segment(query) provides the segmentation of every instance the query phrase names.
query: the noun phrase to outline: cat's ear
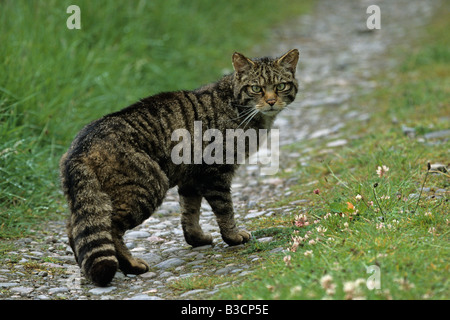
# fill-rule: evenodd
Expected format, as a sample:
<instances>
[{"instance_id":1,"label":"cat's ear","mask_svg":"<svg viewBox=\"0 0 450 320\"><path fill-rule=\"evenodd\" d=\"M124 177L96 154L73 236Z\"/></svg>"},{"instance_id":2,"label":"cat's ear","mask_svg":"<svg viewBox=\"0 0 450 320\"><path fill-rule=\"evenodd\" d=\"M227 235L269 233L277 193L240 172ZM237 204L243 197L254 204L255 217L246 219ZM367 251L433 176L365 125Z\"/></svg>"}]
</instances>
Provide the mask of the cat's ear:
<instances>
[{"instance_id":1,"label":"cat's ear","mask_svg":"<svg viewBox=\"0 0 450 320\"><path fill-rule=\"evenodd\" d=\"M277 63L281 66L289 70L293 73L295 74L296 68L299 58L299 53L297 49L292 49L286 53L277 60Z\"/></svg>"},{"instance_id":2,"label":"cat's ear","mask_svg":"<svg viewBox=\"0 0 450 320\"><path fill-rule=\"evenodd\" d=\"M239 53L235 52L232 57L232 61L234 69L237 73L240 73L249 70L254 64L254 62L243 55Z\"/></svg>"}]
</instances>

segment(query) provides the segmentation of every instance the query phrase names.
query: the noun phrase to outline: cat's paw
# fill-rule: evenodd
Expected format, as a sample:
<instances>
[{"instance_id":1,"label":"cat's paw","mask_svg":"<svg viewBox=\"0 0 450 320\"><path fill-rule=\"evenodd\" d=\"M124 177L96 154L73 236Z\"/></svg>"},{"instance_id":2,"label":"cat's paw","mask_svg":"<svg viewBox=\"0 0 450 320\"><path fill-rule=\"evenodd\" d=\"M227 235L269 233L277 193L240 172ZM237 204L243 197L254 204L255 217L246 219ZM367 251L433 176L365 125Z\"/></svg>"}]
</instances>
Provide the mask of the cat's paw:
<instances>
[{"instance_id":1,"label":"cat's paw","mask_svg":"<svg viewBox=\"0 0 450 320\"><path fill-rule=\"evenodd\" d=\"M244 230L238 230L237 232L233 232L222 234L223 241L224 240L228 245L232 246L242 244L248 242L251 238L251 233L248 232Z\"/></svg>"},{"instance_id":2,"label":"cat's paw","mask_svg":"<svg viewBox=\"0 0 450 320\"><path fill-rule=\"evenodd\" d=\"M148 263L142 259L138 258L135 258L136 261L138 265L137 269L135 274L140 274L148 272L150 268Z\"/></svg>"},{"instance_id":3,"label":"cat's paw","mask_svg":"<svg viewBox=\"0 0 450 320\"><path fill-rule=\"evenodd\" d=\"M133 274L137 275L148 272L150 268L147 262L139 258L135 258L133 257L126 262L128 263L124 263L120 264L120 268L123 273L126 274Z\"/></svg>"},{"instance_id":4,"label":"cat's paw","mask_svg":"<svg viewBox=\"0 0 450 320\"><path fill-rule=\"evenodd\" d=\"M204 246L205 245L209 245L213 243L213 239L211 235L212 234L200 232L202 233L189 234L185 233L184 235L187 243L194 247Z\"/></svg>"}]
</instances>

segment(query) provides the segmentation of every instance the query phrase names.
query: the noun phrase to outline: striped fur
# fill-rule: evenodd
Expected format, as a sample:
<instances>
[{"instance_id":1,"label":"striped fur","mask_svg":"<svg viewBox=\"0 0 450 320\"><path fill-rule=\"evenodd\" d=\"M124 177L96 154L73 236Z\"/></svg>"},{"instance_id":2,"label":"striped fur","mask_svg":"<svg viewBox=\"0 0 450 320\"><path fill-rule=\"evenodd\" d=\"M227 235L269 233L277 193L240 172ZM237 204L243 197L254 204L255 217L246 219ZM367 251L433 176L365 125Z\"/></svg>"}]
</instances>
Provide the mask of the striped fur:
<instances>
[{"instance_id":1,"label":"striped fur","mask_svg":"<svg viewBox=\"0 0 450 320\"><path fill-rule=\"evenodd\" d=\"M147 262L133 257L124 244L122 238L125 231L134 228L150 216L162 202L167 190L177 185L182 211L181 221L186 241L194 247L212 243L212 236L203 232L199 224L200 205L203 197L209 202L216 216L223 240L231 246L249 241L250 233L236 228L230 191L231 183L237 164L174 164L171 160L171 151L178 141L172 141L171 136L175 129L187 129L193 137L194 121L201 121L204 130L214 128L224 133L226 129L247 128L257 129L270 128L277 113L294 100L298 86L294 76L299 52L295 48L278 59L264 58L251 60L236 52L232 58L235 72L222 78L217 82L192 91L182 91L158 94L144 99L120 111L108 115L87 125L77 136L60 161L62 187L71 211L68 227L69 240L77 261L86 276L98 285L105 286L111 281L118 268L126 274L138 274L146 272L149 268Z\"/></svg>"}]
</instances>

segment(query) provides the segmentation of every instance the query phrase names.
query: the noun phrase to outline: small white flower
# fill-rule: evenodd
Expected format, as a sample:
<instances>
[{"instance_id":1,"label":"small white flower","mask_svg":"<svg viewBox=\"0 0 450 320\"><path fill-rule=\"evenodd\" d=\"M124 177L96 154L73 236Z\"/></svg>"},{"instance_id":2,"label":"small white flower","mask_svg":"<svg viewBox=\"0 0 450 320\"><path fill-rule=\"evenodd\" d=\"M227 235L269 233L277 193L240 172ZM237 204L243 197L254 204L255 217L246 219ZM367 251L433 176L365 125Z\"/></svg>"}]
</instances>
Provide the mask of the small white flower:
<instances>
[{"instance_id":1,"label":"small white flower","mask_svg":"<svg viewBox=\"0 0 450 320\"><path fill-rule=\"evenodd\" d=\"M290 266L291 262L291 257L290 255L286 255L283 259L284 263L285 261L286 266Z\"/></svg>"},{"instance_id":2,"label":"small white flower","mask_svg":"<svg viewBox=\"0 0 450 320\"><path fill-rule=\"evenodd\" d=\"M354 291L356 287L354 282L350 281L349 282L345 282L344 285L343 289L345 293L353 293L353 291Z\"/></svg>"},{"instance_id":3,"label":"small white flower","mask_svg":"<svg viewBox=\"0 0 450 320\"><path fill-rule=\"evenodd\" d=\"M336 287L337 286L333 283L333 279L331 275L325 275L320 279L320 283L323 289L325 289L327 295L334 295Z\"/></svg>"},{"instance_id":4,"label":"small white flower","mask_svg":"<svg viewBox=\"0 0 450 320\"><path fill-rule=\"evenodd\" d=\"M304 256L307 257L312 256L313 255L313 251L311 250L307 250L304 252Z\"/></svg>"},{"instance_id":5,"label":"small white flower","mask_svg":"<svg viewBox=\"0 0 450 320\"><path fill-rule=\"evenodd\" d=\"M295 286L290 289L290 291L291 295L294 295L300 292L301 292L302 288L299 284L298 286Z\"/></svg>"},{"instance_id":6,"label":"small white flower","mask_svg":"<svg viewBox=\"0 0 450 320\"><path fill-rule=\"evenodd\" d=\"M388 167L384 165L382 166L378 166L377 170L376 171L377 175L380 177L381 177L386 174L389 170L389 167Z\"/></svg>"},{"instance_id":7,"label":"small white flower","mask_svg":"<svg viewBox=\"0 0 450 320\"><path fill-rule=\"evenodd\" d=\"M415 286L414 284L409 282L408 279L404 278L396 278L398 279L394 279L394 282L398 283L399 285L400 290L406 291L411 289L414 288L415 288Z\"/></svg>"},{"instance_id":8,"label":"small white flower","mask_svg":"<svg viewBox=\"0 0 450 320\"><path fill-rule=\"evenodd\" d=\"M366 280L360 278L354 281L345 282L344 285L343 289L346 294L344 299L351 300L358 300L365 299L363 295L362 294L360 287L362 284L366 283Z\"/></svg>"},{"instance_id":9,"label":"small white flower","mask_svg":"<svg viewBox=\"0 0 450 320\"><path fill-rule=\"evenodd\" d=\"M383 229L385 227L384 223L380 223L382 222L376 224L376 229Z\"/></svg>"},{"instance_id":10,"label":"small white flower","mask_svg":"<svg viewBox=\"0 0 450 320\"><path fill-rule=\"evenodd\" d=\"M327 288L333 283L333 279L331 275L328 274L324 276L320 279L320 283L322 287L322 288L326 289Z\"/></svg>"}]
</instances>

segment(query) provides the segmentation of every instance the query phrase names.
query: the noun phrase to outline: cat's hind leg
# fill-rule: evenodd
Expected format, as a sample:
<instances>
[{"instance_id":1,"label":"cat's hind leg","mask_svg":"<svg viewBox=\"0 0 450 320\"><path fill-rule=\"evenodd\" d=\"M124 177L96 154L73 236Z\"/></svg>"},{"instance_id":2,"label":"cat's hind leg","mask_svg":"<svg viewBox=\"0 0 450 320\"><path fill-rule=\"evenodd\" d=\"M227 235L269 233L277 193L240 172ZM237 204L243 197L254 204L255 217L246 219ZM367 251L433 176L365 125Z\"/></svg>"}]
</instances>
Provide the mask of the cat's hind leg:
<instances>
[{"instance_id":1,"label":"cat's hind leg","mask_svg":"<svg viewBox=\"0 0 450 320\"><path fill-rule=\"evenodd\" d=\"M115 179L111 179L108 191L110 193L113 205L112 224L112 234L117 258L120 270L126 274L139 274L147 272L149 268L148 264L144 261L133 256L124 243L123 238L125 232L139 225L153 214L153 213L161 204L169 187L168 178L156 162L144 155L136 153L134 154L128 154L127 158L122 160L122 167L115 172Z\"/></svg>"},{"instance_id":2,"label":"cat's hind leg","mask_svg":"<svg viewBox=\"0 0 450 320\"><path fill-rule=\"evenodd\" d=\"M114 244L116 251L116 256L119 263L119 267L121 271L125 274L141 274L147 272L149 269L149 265L144 260L137 258L133 257L131 253L126 246L123 241L122 235L113 233L113 238Z\"/></svg>"}]
</instances>

